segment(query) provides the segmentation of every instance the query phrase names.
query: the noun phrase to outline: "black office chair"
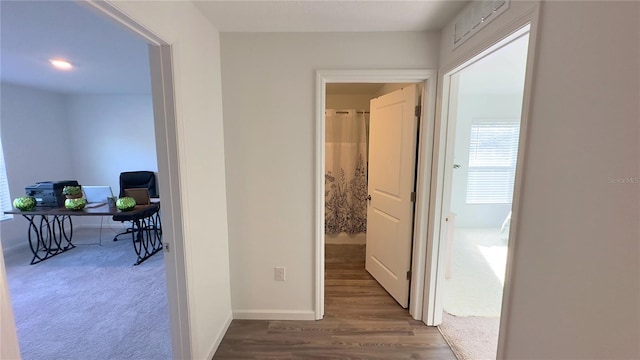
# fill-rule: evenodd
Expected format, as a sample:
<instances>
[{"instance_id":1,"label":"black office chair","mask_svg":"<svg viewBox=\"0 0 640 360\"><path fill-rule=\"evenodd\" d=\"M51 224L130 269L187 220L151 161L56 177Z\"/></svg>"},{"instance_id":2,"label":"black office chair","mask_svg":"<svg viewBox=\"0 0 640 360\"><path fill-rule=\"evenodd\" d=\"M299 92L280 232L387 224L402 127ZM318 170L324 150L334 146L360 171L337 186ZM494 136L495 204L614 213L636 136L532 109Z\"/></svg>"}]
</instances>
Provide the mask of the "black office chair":
<instances>
[{"instance_id":1,"label":"black office chair","mask_svg":"<svg viewBox=\"0 0 640 360\"><path fill-rule=\"evenodd\" d=\"M149 192L149 196L152 198L158 198L159 196L157 185L156 176L154 172L150 171L134 171L130 172L122 172L120 175L120 191L119 196L124 198L126 189L139 188L146 188Z\"/></svg>"},{"instance_id":2,"label":"black office chair","mask_svg":"<svg viewBox=\"0 0 640 360\"><path fill-rule=\"evenodd\" d=\"M159 198L159 195L155 173L151 171L132 171L130 172L121 172L119 180L120 184L119 197L127 196L127 190L132 189L147 189L150 198ZM132 233L133 228L129 228L125 231L118 234L114 237L113 241L117 241L119 236Z\"/></svg>"}]
</instances>

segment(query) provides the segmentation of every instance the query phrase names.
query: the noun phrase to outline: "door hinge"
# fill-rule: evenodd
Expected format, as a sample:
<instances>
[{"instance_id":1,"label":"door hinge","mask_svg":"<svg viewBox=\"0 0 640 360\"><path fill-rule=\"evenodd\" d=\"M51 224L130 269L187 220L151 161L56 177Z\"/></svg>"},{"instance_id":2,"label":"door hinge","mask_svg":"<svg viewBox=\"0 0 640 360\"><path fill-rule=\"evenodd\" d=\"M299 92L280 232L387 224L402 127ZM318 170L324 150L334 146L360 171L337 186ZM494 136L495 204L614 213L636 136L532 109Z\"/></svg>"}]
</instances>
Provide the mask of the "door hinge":
<instances>
[{"instance_id":1,"label":"door hinge","mask_svg":"<svg viewBox=\"0 0 640 360\"><path fill-rule=\"evenodd\" d=\"M408 271L407 272L406 279L409 280L411 279L411 274L412 274L410 270Z\"/></svg>"},{"instance_id":2,"label":"door hinge","mask_svg":"<svg viewBox=\"0 0 640 360\"><path fill-rule=\"evenodd\" d=\"M411 202L415 202L416 200L416 192L412 192L411 195Z\"/></svg>"},{"instance_id":3,"label":"door hinge","mask_svg":"<svg viewBox=\"0 0 640 360\"><path fill-rule=\"evenodd\" d=\"M421 105L416 105L415 108L415 116L419 118L421 115Z\"/></svg>"},{"instance_id":4,"label":"door hinge","mask_svg":"<svg viewBox=\"0 0 640 360\"><path fill-rule=\"evenodd\" d=\"M169 244L167 243L165 243L164 246L164 252L168 253L169 252L170 252L169 248Z\"/></svg>"}]
</instances>

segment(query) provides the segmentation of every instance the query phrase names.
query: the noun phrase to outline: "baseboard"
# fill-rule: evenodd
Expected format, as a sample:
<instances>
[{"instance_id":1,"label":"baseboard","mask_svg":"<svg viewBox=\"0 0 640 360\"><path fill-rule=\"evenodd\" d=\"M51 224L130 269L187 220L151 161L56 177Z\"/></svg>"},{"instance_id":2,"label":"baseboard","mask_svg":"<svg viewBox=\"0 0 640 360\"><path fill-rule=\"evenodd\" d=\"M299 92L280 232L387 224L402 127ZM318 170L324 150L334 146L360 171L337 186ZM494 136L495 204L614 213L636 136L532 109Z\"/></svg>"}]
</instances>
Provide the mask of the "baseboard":
<instances>
[{"instance_id":1,"label":"baseboard","mask_svg":"<svg viewBox=\"0 0 640 360\"><path fill-rule=\"evenodd\" d=\"M252 320L315 320L315 312L311 310L241 310L233 310L233 319Z\"/></svg>"},{"instance_id":2,"label":"baseboard","mask_svg":"<svg viewBox=\"0 0 640 360\"><path fill-rule=\"evenodd\" d=\"M233 319L233 315L230 313L224 325L215 338L215 341L208 355L205 359L213 359L214 355L222 341Z\"/></svg>"}]
</instances>

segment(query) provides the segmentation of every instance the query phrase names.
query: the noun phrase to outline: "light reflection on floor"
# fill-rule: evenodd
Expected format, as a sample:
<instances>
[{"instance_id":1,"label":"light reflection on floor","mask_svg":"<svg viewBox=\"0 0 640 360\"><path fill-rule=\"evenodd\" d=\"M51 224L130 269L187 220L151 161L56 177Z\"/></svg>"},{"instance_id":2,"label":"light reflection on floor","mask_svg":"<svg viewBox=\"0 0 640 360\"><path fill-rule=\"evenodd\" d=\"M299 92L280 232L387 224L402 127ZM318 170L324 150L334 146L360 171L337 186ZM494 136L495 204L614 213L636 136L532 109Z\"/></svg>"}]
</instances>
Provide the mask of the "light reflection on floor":
<instances>
[{"instance_id":1,"label":"light reflection on floor","mask_svg":"<svg viewBox=\"0 0 640 360\"><path fill-rule=\"evenodd\" d=\"M504 281L506 265L507 251L507 246L478 246L479 249L486 261L488 262L497 278L504 287Z\"/></svg>"},{"instance_id":2,"label":"light reflection on floor","mask_svg":"<svg viewBox=\"0 0 640 360\"><path fill-rule=\"evenodd\" d=\"M499 316L501 307L507 249L507 234L501 233L499 229L480 229L456 228L454 234L451 270L451 277L445 280L445 290L443 299L444 310L456 316Z\"/></svg>"}]
</instances>

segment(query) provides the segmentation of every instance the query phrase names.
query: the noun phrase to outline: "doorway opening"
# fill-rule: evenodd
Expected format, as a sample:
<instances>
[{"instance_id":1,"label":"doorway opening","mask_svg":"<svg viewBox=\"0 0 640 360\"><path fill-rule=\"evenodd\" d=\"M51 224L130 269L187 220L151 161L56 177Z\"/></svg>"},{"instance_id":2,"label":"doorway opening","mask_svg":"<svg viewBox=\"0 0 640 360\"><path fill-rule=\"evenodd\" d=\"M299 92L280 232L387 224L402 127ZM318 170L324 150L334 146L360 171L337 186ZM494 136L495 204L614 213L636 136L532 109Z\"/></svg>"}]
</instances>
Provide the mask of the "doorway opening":
<instances>
[{"instance_id":1,"label":"doorway opening","mask_svg":"<svg viewBox=\"0 0 640 360\"><path fill-rule=\"evenodd\" d=\"M160 283L164 282L163 278L166 276L167 299L171 322L171 352L174 358L191 358L189 323L187 314L185 270L182 237L179 180L177 149L175 138L175 117L171 55L171 49L168 43L159 38L112 5L102 1L96 2L83 1L78 5L93 7L103 16L117 21L116 26L127 28L143 38L149 47L152 76L153 122L155 130L150 132L155 139L157 155L158 177L163 205L162 217L163 241L171 243L172 251L164 254L164 261L161 257L151 258L147 264L153 261L164 263L163 276ZM45 347L53 341L55 347L61 349L61 343L50 339L41 346ZM69 309L68 306L53 306L57 310ZM6 331L11 332L16 330L13 326ZM50 349L44 348L45 353L51 354ZM73 317L64 320L73 321ZM165 320L167 314L162 314Z\"/></svg>"},{"instance_id":2,"label":"doorway opening","mask_svg":"<svg viewBox=\"0 0 640 360\"><path fill-rule=\"evenodd\" d=\"M334 150L326 150L326 142L333 137L327 128L327 109L330 116L336 115L357 116L358 111L362 112L365 143L351 143L352 148L360 147L368 158L369 146L366 115L369 99L379 97L383 93L410 87L410 84L419 84L423 95L420 101L421 120L419 130L421 141L417 150L414 143L411 150L415 159L408 197L414 192L415 219L422 219L428 206L429 196L432 142L433 134L433 120L435 105L435 71L387 70L385 71L319 71L317 77L317 110L316 167L317 171L316 202L317 209L316 228L316 319L322 319L324 315L325 271L325 243L332 246L337 243L360 247L360 257L365 252L366 226L361 225L366 218L360 220L359 235L348 235L346 231L334 228L325 235L327 225L336 224L331 220L325 222L325 216L332 216L335 207L333 202L327 198L341 189L336 182L335 170L328 171L326 160L332 157ZM409 248L408 273L403 271L402 278L407 287L406 291L407 303L410 296L412 300L408 311L414 319L421 319L426 241L426 221L413 222L414 216L410 216ZM344 92L351 88L373 88L373 97L366 95L360 98L360 103L344 104L335 99L335 92ZM370 201L368 184L360 187L358 196L360 213L363 214L362 205L367 206ZM411 108L411 118L415 117L415 109ZM363 179L368 180L368 170ZM325 181L333 179L333 185ZM359 169L355 161L354 169ZM368 162L361 165L368 167ZM418 128L416 123L416 140ZM415 89L417 85L411 85ZM362 166L359 171L363 172ZM414 271L419 268L423 270Z\"/></svg>"},{"instance_id":3,"label":"doorway opening","mask_svg":"<svg viewBox=\"0 0 640 360\"><path fill-rule=\"evenodd\" d=\"M443 199L441 225L446 235L440 238L444 253L442 269L444 273L440 288L442 293L442 322L440 329L459 359L495 359L496 355L506 267L512 204L518 155L530 29L526 26L507 38L489 53L476 59L445 75L449 84L447 96L447 126Z\"/></svg>"},{"instance_id":4,"label":"doorway opening","mask_svg":"<svg viewBox=\"0 0 640 360\"><path fill-rule=\"evenodd\" d=\"M349 297L355 292L375 296L376 292L394 305L406 308L408 303L408 279L404 275L410 268L413 204L409 196L414 190L416 142L418 136L416 114L412 112L409 117L393 117L389 111L390 107L417 106L398 102L398 96L411 90L410 100L420 101L420 84L345 83L341 84L327 84L325 119L325 222L325 277L331 296L325 302L331 316L346 305L338 300L337 293L342 288L335 285L338 281L352 279L350 290L341 297ZM391 167L411 162L405 170L410 176L404 179L405 191L379 191L380 182L386 180L388 171L396 178L401 171L392 171ZM405 199L406 214L398 214L380 207L376 202L390 199L396 203L401 203L403 195ZM403 140L401 131L393 133L394 127L385 122L397 123L400 127L413 124L413 131L408 131ZM401 146L410 151L397 152L393 158L389 153ZM391 236L386 232L402 228L406 231L396 231ZM384 223L387 218L392 220L391 227Z\"/></svg>"}]
</instances>

